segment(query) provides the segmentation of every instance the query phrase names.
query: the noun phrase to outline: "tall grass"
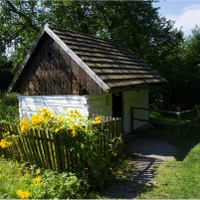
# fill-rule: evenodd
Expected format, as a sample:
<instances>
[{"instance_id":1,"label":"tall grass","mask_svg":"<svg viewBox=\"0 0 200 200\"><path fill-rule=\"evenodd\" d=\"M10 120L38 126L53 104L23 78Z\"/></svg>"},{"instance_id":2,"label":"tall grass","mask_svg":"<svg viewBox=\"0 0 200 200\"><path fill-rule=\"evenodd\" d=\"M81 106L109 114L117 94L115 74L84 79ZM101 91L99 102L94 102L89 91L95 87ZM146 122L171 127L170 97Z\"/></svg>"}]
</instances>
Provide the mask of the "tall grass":
<instances>
[{"instance_id":1,"label":"tall grass","mask_svg":"<svg viewBox=\"0 0 200 200\"><path fill-rule=\"evenodd\" d=\"M7 161L1 158L0 161L0 199L12 199L21 198L17 195L17 191L21 190L24 191L28 191L30 194L29 198L34 199L79 199L83 199L87 193L87 188L88 190L87 184L84 180L76 176L76 174L66 172L60 173L55 172L51 170L44 170L40 169L41 173L37 174L34 166L27 168L25 164L20 164L16 162L12 161ZM35 182L37 176L40 181Z\"/></svg>"},{"instance_id":2,"label":"tall grass","mask_svg":"<svg viewBox=\"0 0 200 200\"><path fill-rule=\"evenodd\" d=\"M19 113L18 100L17 93L1 93L0 91L0 121L3 120L11 122L19 122Z\"/></svg>"}]
</instances>

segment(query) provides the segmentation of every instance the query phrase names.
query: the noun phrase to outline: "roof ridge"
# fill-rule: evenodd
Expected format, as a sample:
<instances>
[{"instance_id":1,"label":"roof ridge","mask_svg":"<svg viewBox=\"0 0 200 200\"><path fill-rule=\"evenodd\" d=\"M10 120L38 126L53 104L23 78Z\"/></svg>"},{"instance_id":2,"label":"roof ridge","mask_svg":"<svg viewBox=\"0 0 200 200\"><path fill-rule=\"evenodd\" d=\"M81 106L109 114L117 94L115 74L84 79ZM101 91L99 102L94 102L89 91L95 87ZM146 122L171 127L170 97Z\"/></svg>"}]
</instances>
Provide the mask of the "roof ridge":
<instances>
[{"instance_id":1,"label":"roof ridge","mask_svg":"<svg viewBox=\"0 0 200 200\"><path fill-rule=\"evenodd\" d=\"M127 47L119 42L113 41L108 39L98 38L100 37L90 35L85 33L79 32L68 30L60 29L52 27L48 27L52 30L54 30L54 29L59 31L63 31L79 35L84 36L86 36L94 39L95 40L99 40L110 43L113 45L114 44L118 46L121 46L129 50Z\"/></svg>"}]
</instances>

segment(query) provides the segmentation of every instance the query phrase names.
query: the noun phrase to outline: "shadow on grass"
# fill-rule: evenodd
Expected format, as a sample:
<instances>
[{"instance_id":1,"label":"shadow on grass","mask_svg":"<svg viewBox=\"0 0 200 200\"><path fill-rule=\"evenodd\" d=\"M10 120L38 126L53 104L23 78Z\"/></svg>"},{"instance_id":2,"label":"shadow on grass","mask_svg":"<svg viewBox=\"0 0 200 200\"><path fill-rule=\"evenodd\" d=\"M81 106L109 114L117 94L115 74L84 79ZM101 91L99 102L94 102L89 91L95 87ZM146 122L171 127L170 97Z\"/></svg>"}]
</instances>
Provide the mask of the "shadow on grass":
<instances>
[{"instance_id":1,"label":"shadow on grass","mask_svg":"<svg viewBox=\"0 0 200 200\"><path fill-rule=\"evenodd\" d=\"M150 128L136 131L135 133L138 137L142 137L159 140L163 140L168 142L173 145L178 149L178 152L174 155L177 161L181 161L185 159L185 158L193 147L199 143L200 143L200 123L196 122L193 122L193 123L181 126L180 128L170 126L162 125L154 125Z\"/></svg>"},{"instance_id":2,"label":"shadow on grass","mask_svg":"<svg viewBox=\"0 0 200 200\"><path fill-rule=\"evenodd\" d=\"M157 167L161 164L161 160L153 158L151 158L143 156L139 156L134 154L130 154L131 161L130 159L128 163L127 163L132 170L129 171L123 170L123 173L119 175L117 180L106 192L106 198L113 199L132 199L136 198L150 187L152 187L153 183L153 178L155 174Z\"/></svg>"}]
</instances>

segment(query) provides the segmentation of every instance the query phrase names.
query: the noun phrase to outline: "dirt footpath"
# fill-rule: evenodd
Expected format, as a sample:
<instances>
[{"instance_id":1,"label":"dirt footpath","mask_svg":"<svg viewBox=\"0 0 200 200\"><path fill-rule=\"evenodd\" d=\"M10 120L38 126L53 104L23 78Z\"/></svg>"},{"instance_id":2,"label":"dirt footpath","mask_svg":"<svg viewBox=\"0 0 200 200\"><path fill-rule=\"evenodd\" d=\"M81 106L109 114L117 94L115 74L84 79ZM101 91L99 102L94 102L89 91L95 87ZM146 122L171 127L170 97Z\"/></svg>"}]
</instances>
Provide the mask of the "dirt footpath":
<instances>
[{"instance_id":1,"label":"dirt footpath","mask_svg":"<svg viewBox=\"0 0 200 200\"><path fill-rule=\"evenodd\" d=\"M176 157L174 157L178 151L176 148L165 141L149 139L140 137L141 138L135 138L127 144L126 148L133 156L133 165L134 169L132 173L127 180L122 183L115 184L109 191L109 195L111 198L132 199L136 198L140 194L149 186L153 185L153 178L155 174L155 169L158 168L162 161L167 160L172 160Z\"/></svg>"}]
</instances>

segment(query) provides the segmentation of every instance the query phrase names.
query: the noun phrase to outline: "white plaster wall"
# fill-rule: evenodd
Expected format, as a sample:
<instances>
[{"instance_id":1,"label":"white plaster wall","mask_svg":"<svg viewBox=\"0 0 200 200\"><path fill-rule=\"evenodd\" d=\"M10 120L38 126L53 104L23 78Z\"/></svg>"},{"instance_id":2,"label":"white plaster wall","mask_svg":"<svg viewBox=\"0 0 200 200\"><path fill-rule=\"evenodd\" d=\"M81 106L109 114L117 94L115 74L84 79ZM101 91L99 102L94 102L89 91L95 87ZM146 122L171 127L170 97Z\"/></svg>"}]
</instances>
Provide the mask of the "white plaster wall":
<instances>
[{"instance_id":1,"label":"white plaster wall","mask_svg":"<svg viewBox=\"0 0 200 200\"><path fill-rule=\"evenodd\" d=\"M51 111L55 112L59 114L63 113L63 108L67 108L69 111L75 109L83 115L88 116L92 116L92 114L96 114L106 116L112 116L112 95L110 92L109 94L95 95L87 95L83 96L79 95L64 95L42 96L30 96L18 95L19 103L19 110L20 118L21 120L24 116L30 118L32 114L34 114L36 109L48 108ZM148 89L141 89L139 90L126 91L122 92L123 110L123 130L125 134L130 132L130 107L133 106L148 108ZM148 111L135 110L134 114L136 118L148 119L149 115ZM146 123L144 122L134 121L134 129L141 127Z\"/></svg>"},{"instance_id":2,"label":"white plaster wall","mask_svg":"<svg viewBox=\"0 0 200 200\"><path fill-rule=\"evenodd\" d=\"M73 109L75 109L83 115L84 115L88 116L88 112L87 97L78 95L67 95L39 96L26 96L18 94L19 104L19 110L20 118L21 120L24 116L30 118L32 114L34 114L36 109L48 108L50 111L55 112L59 114L63 113L63 108L67 108L69 111Z\"/></svg>"},{"instance_id":3,"label":"white plaster wall","mask_svg":"<svg viewBox=\"0 0 200 200\"><path fill-rule=\"evenodd\" d=\"M128 133L130 133L131 129L130 131L130 107L133 106L145 108L148 108L148 93L149 89L142 89L138 90L126 91L122 93L123 103L123 130L125 134ZM135 110L134 115L137 118L145 119L149 119L149 113L148 111L140 110ZM145 125L146 122L136 121L134 121L134 129L136 129L144 125Z\"/></svg>"}]
</instances>

